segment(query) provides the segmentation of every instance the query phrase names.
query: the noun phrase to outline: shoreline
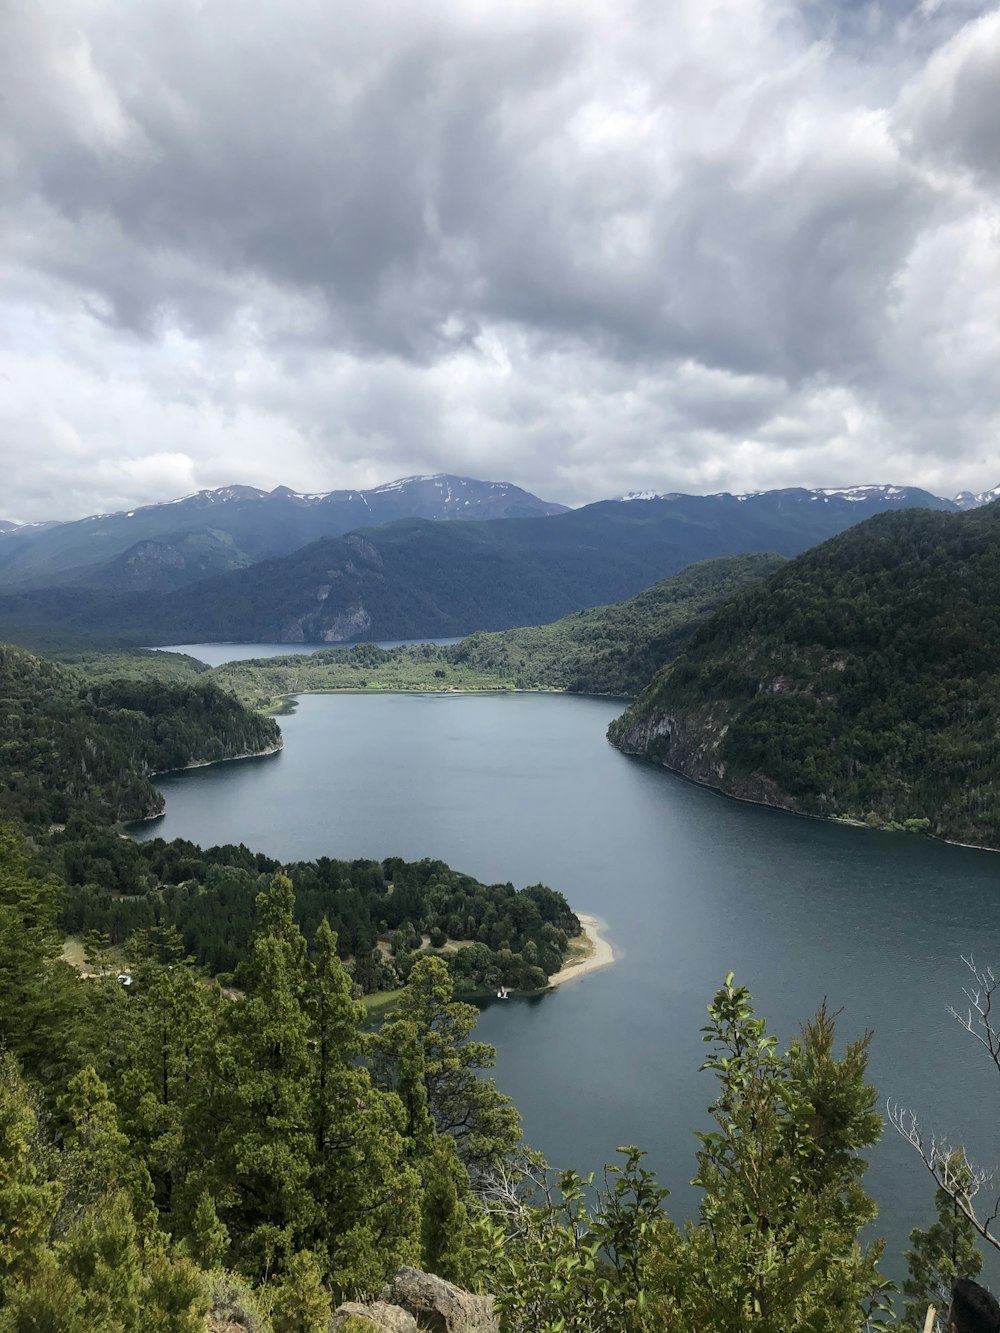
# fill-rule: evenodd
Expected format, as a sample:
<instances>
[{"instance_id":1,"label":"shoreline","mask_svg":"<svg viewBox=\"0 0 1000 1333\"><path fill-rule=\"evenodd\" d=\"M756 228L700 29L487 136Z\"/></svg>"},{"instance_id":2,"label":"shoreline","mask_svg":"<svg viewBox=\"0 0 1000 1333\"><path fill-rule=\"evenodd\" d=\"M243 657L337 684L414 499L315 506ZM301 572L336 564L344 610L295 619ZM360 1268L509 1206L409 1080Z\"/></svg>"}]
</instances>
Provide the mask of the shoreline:
<instances>
[{"instance_id":1,"label":"shoreline","mask_svg":"<svg viewBox=\"0 0 1000 1333\"><path fill-rule=\"evenodd\" d=\"M217 759L195 760L181 766L165 770L157 770L150 774L151 778L188 771L192 769L212 766L246 760L273 756L283 750L284 742L281 737L277 743L262 750L221 757Z\"/></svg>"},{"instance_id":2,"label":"shoreline","mask_svg":"<svg viewBox=\"0 0 1000 1333\"><path fill-rule=\"evenodd\" d=\"M592 914L577 913L588 945L588 952L577 961L564 966L559 972L549 977L548 986L553 987L582 976L611 964L617 959L611 943L600 933L606 928L606 922Z\"/></svg>"},{"instance_id":3,"label":"shoreline","mask_svg":"<svg viewBox=\"0 0 1000 1333\"><path fill-rule=\"evenodd\" d=\"M725 799L778 812L802 819L812 820L826 824L860 829L867 832L923 838L948 846L996 854L1000 852L1000 846L967 843L941 834L869 825L865 821L846 817L816 814L761 799L739 795L711 782L697 778L663 760L654 758L642 752L624 749L608 737L608 742L623 756L661 768L683 781L699 787Z\"/></svg>"}]
</instances>

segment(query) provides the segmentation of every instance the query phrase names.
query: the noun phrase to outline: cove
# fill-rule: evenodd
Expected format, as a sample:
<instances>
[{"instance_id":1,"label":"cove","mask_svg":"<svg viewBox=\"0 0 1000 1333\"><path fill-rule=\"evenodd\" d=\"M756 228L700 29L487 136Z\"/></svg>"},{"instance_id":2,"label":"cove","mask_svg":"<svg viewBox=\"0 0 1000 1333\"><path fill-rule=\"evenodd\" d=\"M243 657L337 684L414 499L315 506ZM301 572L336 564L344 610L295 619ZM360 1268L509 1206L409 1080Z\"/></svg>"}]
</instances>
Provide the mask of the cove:
<instances>
[{"instance_id":1,"label":"cove","mask_svg":"<svg viewBox=\"0 0 1000 1333\"><path fill-rule=\"evenodd\" d=\"M600 915L619 958L615 964L534 999L485 1007L478 1034L497 1047L496 1079L522 1112L526 1138L555 1165L599 1172L619 1144L639 1143L672 1195L667 1204L678 1219L693 1208L694 1138L715 1091L711 1075L699 1074L705 1006L729 969L753 991L756 1006L783 1044L826 996L843 1039L874 1028L870 1073L882 1096L919 1109L923 1125L966 1143L971 1155L993 1165L999 1089L975 1042L946 1014L948 1004L963 1007L963 955L1000 965L1000 857L919 838L824 823L733 801L612 749L603 734L622 703L578 696L306 695L282 722L285 750L269 758L194 770L161 778L167 813L135 836L187 837L202 844L242 842L286 860L316 857L436 857L485 881L545 882L564 892L575 909ZM883 1212L876 1229L888 1238L886 1272L899 1278L908 1231L933 1219L931 1180L912 1151L887 1129L866 1179Z\"/></svg>"}]
</instances>

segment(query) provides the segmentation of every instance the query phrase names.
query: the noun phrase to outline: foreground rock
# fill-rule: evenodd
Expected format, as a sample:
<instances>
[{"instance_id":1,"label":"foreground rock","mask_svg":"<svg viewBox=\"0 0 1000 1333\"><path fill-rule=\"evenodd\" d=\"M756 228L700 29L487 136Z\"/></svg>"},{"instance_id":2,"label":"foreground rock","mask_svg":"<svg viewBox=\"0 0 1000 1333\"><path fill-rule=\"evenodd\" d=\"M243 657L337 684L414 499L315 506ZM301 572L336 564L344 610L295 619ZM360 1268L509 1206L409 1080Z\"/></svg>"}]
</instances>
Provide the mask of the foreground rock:
<instances>
[{"instance_id":1,"label":"foreground rock","mask_svg":"<svg viewBox=\"0 0 1000 1333\"><path fill-rule=\"evenodd\" d=\"M338 1307L328 1323L328 1333L361 1333L362 1328L368 1333L418 1333L418 1324L412 1314L398 1306L378 1301L370 1304L347 1302Z\"/></svg>"},{"instance_id":2,"label":"foreground rock","mask_svg":"<svg viewBox=\"0 0 1000 1333\"><path fill-rule=\"evenodd\" d=\"M382 1291L378 1301L366 1305L352 1302L341 1305L333 1315L328 1326L330 1333L340 1330L369 1328L380 1333L415 1333L419 1330L428 1333L500 1333L499 1317L494 1310L493 1297L470 1294L440 1278L409 1267L403 1267Z\"/></svg>"}]
</instances>

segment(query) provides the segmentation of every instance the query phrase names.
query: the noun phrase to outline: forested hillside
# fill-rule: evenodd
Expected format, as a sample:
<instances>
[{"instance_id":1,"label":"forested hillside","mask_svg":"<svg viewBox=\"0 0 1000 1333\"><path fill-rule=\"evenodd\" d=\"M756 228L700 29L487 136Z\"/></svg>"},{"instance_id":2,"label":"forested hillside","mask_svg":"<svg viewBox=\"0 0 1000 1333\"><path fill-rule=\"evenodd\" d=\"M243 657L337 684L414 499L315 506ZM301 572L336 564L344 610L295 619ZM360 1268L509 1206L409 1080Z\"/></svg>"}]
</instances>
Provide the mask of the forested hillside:
<instances>
[{"instance_id":1,"label":"forested hillside","mask_svg":"<svg viewBox=\"0 0 1000 1333\"><path fill-rule=\"evenodd\" d=\"M782 556L748 555L702 562L654 585L628 601L578 612L551 624L490 633L479 632L453 645L406 645L386 650L369 644L302 655L231 662L214 669L211 678L256 707L273 707L280 698L299 692L340 689L400 690L497 689L557 689L575 692L623 695L638 694L659 667L677 655L702 619L725 598L769 574L783 563Z\"/></svg>"},{"instance_id":2,"label":"forested hillside","mask_svg":"<svg viewBox=\"0 0 1000 1333\"><path fill-rule=\"evenodd\" d=\"M272 750L281 743L276 723L256 714L209 681L193 678L190 684L111 678L89 682L72 669L41 660L19 649L0 644L0 811L33 827L65 822L73 813L104 821L135 819L160 811L163 801L149 779L152 772Z\"/></svg>"},{"instance_id":3,"label":"forested hillside","mask_svg":"<svg viewBox=\"0 0 1000 1333\"><path fill-rule=\"evenodd\" d=\"M548 625L523 627L496 633L478 633L442 652L458 666L509 679L519 688L547 687L582 693L636 695L663 664L677 656L704 617L724 600L771 574L784 563L784 557L768 554L750 554L699 562L620 603L583 610Z\"/></svg>"},{"instance_id":4,"label":"forested hillside","mask_svg":"<svg viewBox=\"0 0 1000 1333\"><path fill-rule=\"evenodd\" d=\"M996 726L1000 710L1000 504L961 515L915 511L879 516L792 561L759 587L720 608L698 631L685 655L658 675L636 703L612 727L610 736L622 749L658 760L726 791L809 813L926 829L934 834L991 847L1000 847L1000 737Z\"/></svg>"}]
</instances>

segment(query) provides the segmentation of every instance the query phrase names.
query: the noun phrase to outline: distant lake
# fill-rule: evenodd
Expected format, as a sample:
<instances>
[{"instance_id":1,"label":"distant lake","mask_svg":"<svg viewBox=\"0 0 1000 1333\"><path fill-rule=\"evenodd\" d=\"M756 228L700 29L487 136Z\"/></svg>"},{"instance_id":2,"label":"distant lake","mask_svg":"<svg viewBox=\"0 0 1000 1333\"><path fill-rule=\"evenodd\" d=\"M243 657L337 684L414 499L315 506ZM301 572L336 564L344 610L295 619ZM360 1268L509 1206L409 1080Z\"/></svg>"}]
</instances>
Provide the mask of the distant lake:
<instances>
[{"instance_id":1,"label":"distant lake","mask_svg":"<svg viewBox=\"0 0 1000 1333\"><path fill-rule=\"evenodd\" d=\"M875 1029L870 1070L882 1096L919 1108L924 1125L955 1137L992 1165L999 1089L975 1043L946 1013L946 1005L962 1006L963 955L1000 965L1000 857L912 837L832 825L731 801L615 751L603 736L620 703L577 696L306 695L281 723L286 748L274 757L189 771L161 779L168 812L137 836L183 836L201 843L242 842L286 860L318 857L436 857L487 882L547 883L565 893L574 908L602 916L620 961L536 999L491 1005L482 1014L478 1033L497 1047L496 1079L522 1112L526 1137L556 1165L598 1171L619 1144L641 1144L671 1193L677 1218L693 1208L694 1138L715 1091L712 1076L699 1073L705 1006L729 969L746 985L784 1044L826 996L844 1039ZM932 1184L916 1155L888 1130L867 1179L884 1212L878 1225L898 1257L910 1228L933 1220Z\"/></svg>"},{"instance_id":2,"label":"distant lake","mask_svg":"<svg viewBox=\"0 0 1000 1333\"><path fill-rule=\"evenodd\" d=\"M244 643L196 643L159 646L154 651L179 653L191 656L211 667L215 667L228 662L261 658L311 654L318 651L334 648L349 648L359 646L355 643L303 644L289 643L285 644L269 643L250 644ZM450 644L460 642L459 638L378 641L377 646L387 649L411 643L430 643L438 645Z\"/></svg>"}]
</instances>

